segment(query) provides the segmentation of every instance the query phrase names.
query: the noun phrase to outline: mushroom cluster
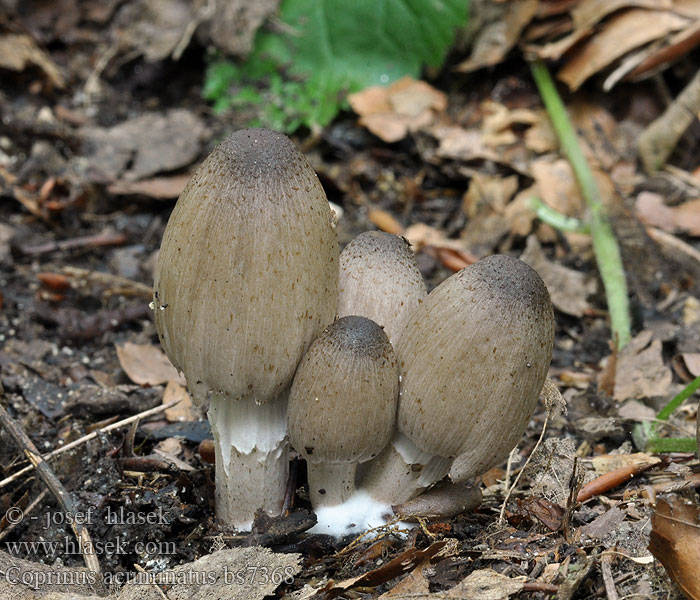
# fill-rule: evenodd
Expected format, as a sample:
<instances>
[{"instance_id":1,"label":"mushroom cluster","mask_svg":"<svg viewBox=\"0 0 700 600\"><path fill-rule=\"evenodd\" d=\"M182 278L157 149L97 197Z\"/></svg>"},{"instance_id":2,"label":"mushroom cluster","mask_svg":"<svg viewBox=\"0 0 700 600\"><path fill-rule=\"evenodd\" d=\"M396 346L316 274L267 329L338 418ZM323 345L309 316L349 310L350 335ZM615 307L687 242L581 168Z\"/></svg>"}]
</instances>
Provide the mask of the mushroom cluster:
<instances>
[{"instance_id":1,"label":"mushroom cluster","mask_svg":"<svg viewBox=\"0 0 700 600\"><path fill-rule=\"evenodd\" d=\"M504 255L491 256L456 273L428 294L408 243L400 237L373 231L359 235L340 254L327 200L315 172L289 139L275 132L255 128L230 134L205 160L182 193L166 228L155 276L154 301L156 325L165 353L184 375L195 401L208 403L216 450L216 506L218 518L226 525L249 530L256 510L280 515L287 481L289 440L307 464L310 500L317 513L341 507L324 518L341 534L352 521L360 528L371 523L358 514L391 512L390 506L407 502L448 475L455 482L465 481L501 462L522 435L536 405L550 363L554 336L553 308L546 287L537 273L523 262Z\"/></svg>"},{"instance_id":2,"label":"mushroom cluster","mask_svg":"<svg viewBox=\"0 0 700 600\"><path fill-rule=\"evenodd\" d=\"M339 249L328 202L315 172L287 136L264 129L250 129L234 132L215 148L194 174L178 200L166 227L155 273L154 292L155 321L162 346L172 363L185 374L188 388L197 403L209 402L209 415L216 446L216 512L222 523L241 529L249 529L259 507L274 516L281 513L288 476L287 396L296 367L311 343L333 321L337 306Z\"/></svg>"}]
</instances>

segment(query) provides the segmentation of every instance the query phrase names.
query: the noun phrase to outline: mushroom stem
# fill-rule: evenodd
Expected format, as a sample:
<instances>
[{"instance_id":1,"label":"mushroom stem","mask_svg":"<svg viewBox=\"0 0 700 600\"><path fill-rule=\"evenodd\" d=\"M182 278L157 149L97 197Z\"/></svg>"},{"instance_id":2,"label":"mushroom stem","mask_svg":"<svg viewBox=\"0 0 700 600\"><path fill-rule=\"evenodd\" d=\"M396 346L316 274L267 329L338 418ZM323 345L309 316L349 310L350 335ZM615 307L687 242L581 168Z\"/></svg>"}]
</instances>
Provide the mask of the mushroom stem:
<instances>
[{"instance_id":1,"label":"mushroom stem","mask_svg":"<svg viewBox=\"0 0 700 600\"><path fill-rule=\"evenodd\" d=\"M216 450L216 513L221 521L240 530L251 530L256 509L262 509L272 516L281 515L288 475L289 461L288 457L289 447L286 429L287 391L263 404L259 405L253 398L243 398L233 402L225 393L212 394L208 415L214 437Z\"/></svg>"},{"instance_id":2,"label":"mushroom stem","mask_svg":"<svg viewBox=\"0 0 700 600\"><path fill-rule=\"evenodd\" d=\"M395 504L406 502L416 496L428 487L441 480L449 471L453 459L429 454L422 451L404 434L396 432L392 440L377 457L369 463L365 471L361 486L365 490L375 499L384 502Z\"/></svg>"},{"instance_id":3,"label":"mushroom stem","mask_svg":"<svg viewBox=\"0 0 700 600\"><path fill-rule=\"evenodd\" d=\"M313 508L342 504L356 491L355 484L355 476L357 468L357 463L315 463L307 462L307 470L310 498Z\"/></svg>"}]
</instances>

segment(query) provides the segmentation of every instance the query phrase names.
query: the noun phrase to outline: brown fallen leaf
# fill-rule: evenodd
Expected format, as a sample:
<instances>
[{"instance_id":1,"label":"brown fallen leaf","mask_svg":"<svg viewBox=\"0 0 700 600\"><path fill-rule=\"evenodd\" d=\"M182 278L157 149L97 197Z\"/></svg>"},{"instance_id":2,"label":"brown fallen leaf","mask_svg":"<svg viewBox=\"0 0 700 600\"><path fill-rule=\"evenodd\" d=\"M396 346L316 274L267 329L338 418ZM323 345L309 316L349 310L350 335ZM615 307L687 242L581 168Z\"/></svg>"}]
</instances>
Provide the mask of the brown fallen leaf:
<instances>
[{"instance_id":1,"label":"brown fallen leaf","mask_svg":"<svg viewBox=\"0 0 700 600\"><path fill-rule=\"evenodd\" d=\"M176 198L180 195L191 176L190 174L183 174L170 177L157 177L140 181L118 180L108 186L108 190L111 194L120 195L141 195L158 199L169 199Z\"/></svg>"},{"instance_id":2,"label":"brown fallen leaf","mask_svg":"<svg viewBox=\"0 0 700 600\"><path fill-rule=\"evenodd\" d=\"M647 470L662 461L658 458L654 458L648 461L635 462L621 466L602 475L585 484L581 489L577 495L577 502L583 502L597 495L603 494L621 485L628 483L631 478Z\"/></svg>"},{"instance_id":3,"label":"brown fallen leaf","mask_svg":"<svg viewBox=\"0 0 700 600\"><path fill-rule=\"evenodd\" d=\"M374 207L368 209L368 219L382 231L396 235L401 235L404 230L403 226L398 221L392 214L382 209Z\"/></svg>"},{"instance_id":4,"label":"brown fallen leaf","mask_svg":"<svg viewBox=\"0 0 700 600\"><path fill-rule=\"evenodd\" d=\"M460 600L467 598L482 600L505 600L523 590L527 577L521 576L512 578L502 575L491 569L481 569L472 573L453 588L435 595L436 597Z\"/></svg>"},{"instance_id":5,"label":"brown fallen leaf","mask_svg":"<svg viewBox=\"0 0 700 600\"><path fill-rule=\"evenodd\" d=\"M526 130L524 140L527 148L537 153L542 154L555 151L559 148L559 142L546 111L540 110L535 113L537 118L535 122Z\"/></svg>"},{"instance_id":6,"label":"brown fallen leaf","mask_svg":"<svg viewBox=\"0 0 700 600\"><path fill-rule=\"evenodd\" d=\"M581 536L590 539L602 540L620 526L627 516L627 512L619 507L615 506L607 510L592 521L581 527L580 532Z\"/></svg>"},{"instance_id":7,"label":"brown fallen leaf","mask_svg":"<svg viewBox=\"0 0 700 600\"><path fill-rule=\"evenodd\" d=\"M478 257L474 256L468 249L466 241L447 238L442 231L422 223L418 223L410 226L404 231L403 235L410 243L416 253L424 250L429 251L434 248L437 257L443 260L442 252L447 251L455 255L458 260L464 263L461 268L477 261Z\"/></svg>"},{"instance_id":8,"label":"brown fallen leaf","mask_svg":"<svg viewBox=\"0 0 700 600\"><path fill-rule=\"evenodd\" d=\"M390 590L379 596L379 600L414 598L429 597L429 582L423 573L426 568L430 567L429 561L424 561L417 566L413 571Z\"/></svg>"},{"instance_id":9,"label":"brown fallen leaf","mask_svg":"<svg viewBox=\"0 0 700 600\"><path fill-rule=\"evenodd\" d=\"M447 544L447 540L433 542L428 548L421 550L410 548L376 569L355 577L339 582L331 581L319 591L328 599L341 595L355 587L362 586L377 586L412 570L419 564L430 559L443 549Z\"/></svg>"},{"instance_id":10,"label":"brown fallen leaf","mask_svg":"<svg viewBox=\"0 0 700 600\"><path fill-rule=\"evenodd\" d=\"M653 465L660 463L660 459L649 454L643 453L634 453L630 454L609 454L594 456L591 461L597 475L603 475L616 470L628 467L632 468L636 468L640 466Z\"/></svg>"},{"instance_id":11,"label":"brown fallen leaf","mask_svg":"<svg viewBox=\"0 0 700 600\"><path fill-rule=\"evenodd\" d=\"M469 59L459 64L457 70L463 72L470 72L486 66L492 66L500 63L519 40L521 33L534 17L538 8L539 0L512 0L508 2L490 2L483 5L488 22L482 25L474 43L472 53Z\"/></svg>"},{"instance_id":12,"label":"brown fallen leaf","mask_svg":"<svg viewBox=\"0 0 700 600\"><path fill-rule=\"evenodd\" d=\"M648 548L655 558L659 560L673 580L691 600L700 600L700 577L698 577L698 565L700 565L700 507L678 497L671 496L666 500L661 500L657 503L652 520L652 529Z\"/></svg>"},{"instance_id":13,"label":"brown fallen leaf","mask_svg":"<svg viewBox=\"0 0 700 600\"><path fill-rule=\"evenodd\" d=\"M678 206L670 207L665 204L662 196L655 193L644 191L637 196L635 207L637 214L642 221L648 225L654 226L670 233L679 233L694 236L700 236L700 199L691 200Z\"/></svg>"},{"instance_id":14,"label":"brown fallen leaf","mask_svg":"<svg viewBox=\"0 0 700 600\"><path fill-rule=\"evenodd\" d=\"M164 411L165 416L168 421L173 422L196 421L200 419L201 415L200 411L193 405L191 398L186 389L176 381L170 380L167 384L163 394L162 404L168 404L174 401L178 401L178 404Z\"/></svg>"},{"instance_id":15,"label":"brown fallen leaf","mask_svg":"<svg viewBox=\"0 0 700 600\"><path fill-rule=\"evenodd\" d=\"M559 59L575 45L582 40L594 34L595 28L605 17L624 8L635 7L645 7L651 9L672 8L672 0L587 0L583 2L574 2L570 12L572 21L573 29L569 35L543 46L527 46L527 50L534 52L540 59Z\"/></svg>"},{"instance_id":16,"label":"brown fallen leaf","mask_svg":"<svg viewBox=\"0 0 700 600\"><path fill-rule=\"evenodd\" d=\"M613 397L617 401L621 401L631 398L647 398L667 395L672 381L672 373L670 368L663 364L661 340L653 340L653 332L645 329L629 342L618 354L616 368L616 374Z\"/></svg>"},{"instance_id":17,"label":"brown fallen leaf","mask_svg":"<svg viewBox=\"0 0 700 600\"><path fill-rule=\"evenodd\" d=\"M174 381L183 387L186 380L178 372L159 347L152 345L140 345L128 342L122 345L117 345L116 350L120 365L127 375L134 383L144 386L152 386Z\"/></svg>"},{"instance_id":18,"label":"brown fallen leaf","mask_svg":"<svg viewBox=\"0 0 700 600\"><path fill-rule=\"evenodd\" d=\"M633 49L660 38L669 33L682 29L688 24L688 20L669 11L638 9L632 9L617 13L608 18L597 33L588 40L573 48L565 65L556 76L568 85L571 90L577 90L584 81Z\"/></svg>"},{"instance_id":19,"label":"brown fallen leaf","mask_svg":"<svg viewBox=\"0 0 700 600\"><path fill-rule=\"evenodd\" d=\"M679 356L681 356L685 366L692 377L700 376L700 353L683 353Z\"/></svg>"},{"instance_id":20,"label":"brown fallen leaf","mask_svg":"<svg viewBox=\"0 0 700 600\"><path fill-rule=\"evenodd\" d=\"M455 125L438 125L427 130L439 143L436 153L438 157L462 161L483 160L489 160L498 161L500 157L499 153L485 145L483 141L483 133L477 129L468 129Z\"/></svg>"},{"instance_id":21,"label":"brown fallen leaf","mask_svg":"<svg viewBox=\"0 0 700 600\"><path fill-rule=\"evenodd\" d=\"M47 54L39 48L30 36L23 34L5 34L0 36L0 67L16 71L23 71L28 63L39 67L57 88L62 88L66 85L63 76Z\"/></svg>"},{"instance_id":22,"label":"brown fallen leaf","mask_svg":"<svg viewBox=\"0 0 700 600\"><path fill-rule=\"evenodd\" d=\"M88 161L87 174L91 181L105 184L121 179L140 180L158 173L179 169L191 164L199 155L203 142L210 134L205 122L193 112L185 109L175 109L163 112L147 112L109 128L86 126L79 130L84 141L83 152Z\"/></svg>"},{"instance_id":23,"label":"brown fallen leaf","mask_svg":"<svg viewBox=\"0 0 700 600\"><path fill-rule=\"evenodd\" d=\"M402 139L410 132L427 126L435 122L437 116L447 109L447 96L425 82L415 80L409 77L405 77L388 86L375 86L350 95L348 99L351 107L360 117L359 122L379 138L389 143L397 142Z\"/></svg>"},{"instance_id":24,"label":"brown fallen leaf","mask_svg":"<svg viewBox=\"0 0 700 600\"><path fill-rule=\"evenodd\" d=\"M483 139L485 145L496 148L500 146L509 145L518 141L518 137L512 128L516 125L533 125L538 122L538 117L534 111L523 108L511 109L500 103L489 100L482 103L481 108L484 113L482 125Z\"/></svg>"},{"instance_id":25,"label":"brown fallen leaf","mask_svg":"<svg viewBox=\"0 0 700 600\"><path fill-rule=\"evenodd\" d=\"M581 272L569 268L557 263L549 261L545 256L535 235L530 235L527 239L526 248L520 258L538 272L547 286L554 306L563 313L580 317L592 308L587 298L596 292L597 286L595 279Z\"/></svg>"},{"instance_id":26,"label":"brown fallen leaf","mask_svg":"<svg viewBox=\"0 0 700 600\"><path fill-rule=\"evenodd\" d=\"M532 162L531 167L532 175L536 183L538 195L544 203L565 216L580 217L583 212L584 202L581 196L570 164L567 160L561 159L552 160L551 157L543 157Z\"/></svg>"}]
</instances>

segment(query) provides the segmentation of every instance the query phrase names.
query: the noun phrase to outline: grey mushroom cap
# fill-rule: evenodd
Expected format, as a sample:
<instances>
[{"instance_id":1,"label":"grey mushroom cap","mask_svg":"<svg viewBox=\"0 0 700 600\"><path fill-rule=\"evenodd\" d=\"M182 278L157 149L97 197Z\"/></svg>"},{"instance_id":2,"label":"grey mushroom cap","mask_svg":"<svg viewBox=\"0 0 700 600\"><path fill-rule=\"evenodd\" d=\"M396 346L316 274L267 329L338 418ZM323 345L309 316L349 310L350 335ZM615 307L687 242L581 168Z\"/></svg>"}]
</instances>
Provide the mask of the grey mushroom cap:
<instances>
[{"instance_id":1,"label":"grey mushroom cap","mask_svg":"<svg viewBox=\"0 0 700 600\"><path fill-rule=\"evenodd\" d=\"M395 424L398 389L398 366L392 347L383 329L371 320L360 316L346 316L331 324L310 347L299 365L290 391L288 409L288 427L291 445L309 462L342 463L367 461L376 456L389 441Z\"/></svg>"},{"instance_id":2,"label":"grey mushroom cap","mask_svg":"<svg viewBox=\"0 0 700 600\"><path fill-rule=\"evenodd\" d=\"M373 320L384 328L390 341L394 343L411 313L417 308L427 295L426 287L409 243L402 237L377 231L370 231L359 234L344 248L340 255L339 299L338 316L361 315Z\"/></svg>"},{"instance_id":3,"label":"grey mushroom cap","mask_svg":"<svg viewBox=\"0 0 700 600\"><path fill-rule=\"evenodd\" d=\"M535 407L550 364L554 335L554 318L552 304L546 287L537 273L522 261L503 255L495 255L480 261L451 276L436 288L412 315L397 343L397 354L400 358L401 392L398 415L398 428L423 452L444 457L460 456L460 460L469 460L479 467L500 461L519 440Z\"/></svg>"},{"instance_id":4,"label":"grey mushroom cap","mask_svg":"<svg viewBox=\"0 0 700 600\"><path fill-rule=\"evenodd\" d=\"M254 397L257 402L264 402L288 388L299 360L314 339L333 320L337 303L338 245L326 196L316 175L304 156L285 135L264 129L246 129L230 134L203 162L182 192L166 228L155 273L155 321L163 348L174 365L184 373L195 399L201 402L209 392L222 393L233 399Z\"/></svg>"}]
</instances>

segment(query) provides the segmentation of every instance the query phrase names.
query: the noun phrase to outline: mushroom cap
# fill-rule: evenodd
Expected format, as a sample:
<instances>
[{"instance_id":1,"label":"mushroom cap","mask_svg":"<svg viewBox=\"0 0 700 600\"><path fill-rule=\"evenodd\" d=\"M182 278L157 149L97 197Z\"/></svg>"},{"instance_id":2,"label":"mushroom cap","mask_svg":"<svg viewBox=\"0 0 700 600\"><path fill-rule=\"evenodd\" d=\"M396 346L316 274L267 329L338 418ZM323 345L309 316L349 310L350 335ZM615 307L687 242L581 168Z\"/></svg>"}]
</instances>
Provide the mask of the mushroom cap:
<instances>
[{"instance_id":1,"label":"mushroom cap","mask_svg":"<svg viewBox=\"0 0 700 600\"><path fill-rule=\"evenodd\" d=\"M283 134L263 129L246 129L233 133L217 146L196 171L178 200L166 228L155 273L154 298L156 325L162 346L173 364L184 373L195 400L202 401L209 392L222 392L233 400L248 396L261 404L289 387L297 365L308 346L333 319L337 304L338 244L327 199L315 172L293 143Z\"/></svg>"},{"instance_id":2,"label":"mushroom cap","mask_svg":"<svg viewBox=\"0 0 700 600\"><path fill-rule=\"evenodd\" d=\"M299 365L290 391L288 409L288 429L292 446L310 462L338 463L367 461L376 456L389 441L395 424L398 393L398 368L393 349L383 329L372 320L359 316L345 316L329 326L311 346Z\"/></svg>"},{"instance_id":3,"label":"mushroom cap","mask_svg":"<svg viewBox=\"0 0 700 600\"><path fill-rule=\"evenodd\" d=\"M340 255L339 297L338 316L361 315L371 319L384 328L390 341L394 343L411 313L417 308L427 295L426 287L409 243L402 237L377 231L369 231L357 235L344 249Z\"/></svg>"},{"instance_id":4,"label":"mushroom cap","mask_svg":"<svg viewBox=\"0 0 700 600\"><path fill-rule=\"evenodd\" d=\"M444 457L471 454L471 460L478 464L496 463L511 450L520 438L534 409L550 364L554 335L554 314L548 291L538 274L524 262L504 255L495 255L480 261L451 276L431 292L426 300L411 316L397 343L396 352L400 362L401 388L398 415L398 427L421 451Z\"/></svg>"}]
</instances>

